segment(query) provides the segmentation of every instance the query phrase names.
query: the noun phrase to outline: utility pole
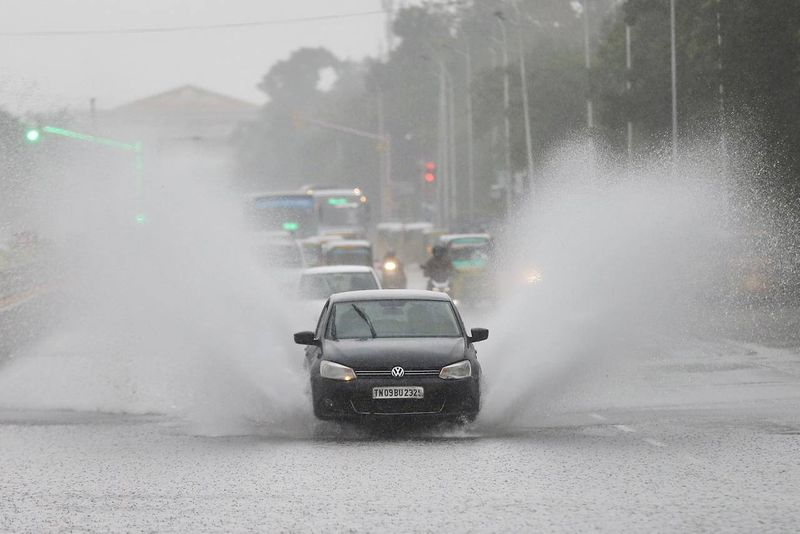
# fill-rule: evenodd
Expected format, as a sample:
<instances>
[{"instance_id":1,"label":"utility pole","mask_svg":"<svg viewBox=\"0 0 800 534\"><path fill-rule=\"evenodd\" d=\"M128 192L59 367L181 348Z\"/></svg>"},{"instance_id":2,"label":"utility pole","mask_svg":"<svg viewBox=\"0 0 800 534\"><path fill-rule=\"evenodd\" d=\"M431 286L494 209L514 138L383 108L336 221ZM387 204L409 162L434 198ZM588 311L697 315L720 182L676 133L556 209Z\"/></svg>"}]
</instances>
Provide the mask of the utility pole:
<instances>
[{"instance_id":1,"label":"utility pole","mask_svg":"<svg viewBox=\"0 0 800 534\"><path fill-rule=\"evenodd\" d=\"M474 180L474 136L473 113L472 82L472 59L468 41L465 40L465 50L460 50L456 48L451 48L465 59L465 79L466 101L467 141L467 178L468 182L467 192L468 196L467 200L468 212L470 218L474 213L474 191L475 187Z\"/></svg>"},{"instance_id":2,"label":"utility pole","mask_svg":"<svg viewBox=\"0 0 800 534\"><path fill-rule=\"evenodd\" d=\"M394 37L392 25L393 25L394 9L394 0L381 0L383 10L386 14L385 29L386 61L389 58L394 45Z\"/></svg>"},{"instance_id":3,"label":"utility pole","mask_svg":"<svg viewBox=\"0 0 800 534\"><path fill-rule=\"evenodd\" d=\"M510 88L509 65L508 42L507 28L505 22L500 13L497 13L497 20L501 30L502 40L498 43L502 46L503 74L503 94L504 116L504 153L506 176L505 192L506 196L506 209L510 211L513 199L512 182L513 171L511 157L511 139L510 116Z\"/></svg>"},{"instance_id":4,"label":"utility pole","mask_svg":"<svg viewBox=\"0 0 800 534\"><path fill-rule=\"evenodd\" d=\"M525 132L527 167L527 187L532 188L533 184L533 164L532 137L530 119L529 101L526 70L526 63L524 51L524 46L522 30L522 14L515 0L512 3L517 15L517 41L520 67L521 87L523 106L523 112Z\"/></svg>"},{"instance_id":5,"label":"utility pole","mask_svg":"<svg viewBox=\"0 0 800 534\"><path fill-rule=\"evenodd\" d=\"M728 157L726 127L726 114L725 91L723 75L723 46L721 16L721 0L717 0L716 5L716 23L718 54L718 61L717 66L719 82L718 91L719 120L720 136L720 149L722 153L724 172L727 173L728 161Z\"/></svg>"},{"instance_id":6,"label":"utility pole","mask_svg":"<svg viewBox=\"0 0 800 534\"><path fill-rule=\"evenodd\" d=\"M677 83L676 60L676 23L675 0L670 0L670 21L671 65L671 87L672 109L672 155L673 167L677 165L678 151L678 132L677 97Z\"/></svg>"},{"instance_id":7,"label":"utility pole","mask_svg":"<svg viewBox=\"0 0 800 534\"><path fill-rule=\"evenodd\" d=\"M631 44L631 26L626 23L625 28L626 63L626 91L629 103L630 101L630 95L632 86L631 81L632 67ZM627 122L627 150L628 164L630 168L632 161L633 129L633 124L629 114Z\"/></svg>"},{"instance_id":8,"label":"utility pole","mask_svg":"<svg viewBox=\"0 0 800 534\"><path fill-rule=\"evenodd\" d=\"M589 10L588 0L582 0L583 14L584 46L585 64L588 86L586 98L587 127L590 131L594 127L591 74L591 58L590 35Z\"/></svg>"},{"instance_id":9,"label":"utility pole","mask_svg":"<svg viewBox=\"0 0 800 534\"><path fill-rule=\"evenodd\" d=\"M439 72L439 98L437 158L439 162L439 165L442 170L441 179L437 180L436 186L437 214L437 222L439 226L446 226L448 218L448 200L446 186L448 181L449 165L449 145L448 134L449 118L447 108L447 95L446 78L445 74L446 70L444 64L440 61L438 62Z\"/></svg>"},{"instance_id":10,"label":"utility pole","mask_svg":"<svg viewBox=\"0 0 800 534\"><path fill-rule=\"evenodd\" d=\"M448 185L449 185L448 216L448 228L452 228L454 223L457 219L458 212L457 191L457 175L458 171L457 166L456 138L455 117L455 94L454 85L452 77L448 71L448 119L449 145L450 155L448 159L449 164Z\"/></svg>"},{"instance_id":11,"label":"utility pole","mask_svg":"<svg viewBox=\"0 0 800 534\"><path fill-rule=\"evenodd\" d=\"M379 166L381 170L380 185L380 198L381 216L383 220L389 220L391 216L389 182L390 178L389 174L391 164L388 160L390 154L387 154L387 148L390 143L385 142L387 138L385 130L383 96L380 89L378 93L377 104L378 133L379 139Z\"/></svg>"}]
</instances>

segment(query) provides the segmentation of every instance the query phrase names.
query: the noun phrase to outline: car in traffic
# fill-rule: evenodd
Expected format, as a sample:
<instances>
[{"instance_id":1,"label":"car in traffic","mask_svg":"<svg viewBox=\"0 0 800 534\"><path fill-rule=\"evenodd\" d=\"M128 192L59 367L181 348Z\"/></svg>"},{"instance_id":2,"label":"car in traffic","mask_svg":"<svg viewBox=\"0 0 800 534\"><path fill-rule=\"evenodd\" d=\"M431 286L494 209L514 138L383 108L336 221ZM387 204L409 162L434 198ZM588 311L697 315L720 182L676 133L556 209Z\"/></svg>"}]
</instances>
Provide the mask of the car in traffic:
<instances>
[{"instance_id":1,"label":"car in traffic","mask_svg":"<svg viewBox=\"0 0 800 534\"><path fill-rule=\"evenodd\" d=\"M316 313L321 309L327 299L332 295L336 293L363 290L381 289L381 283L377 274L373 268L360 265L338 265L336 266L326 266L307 268L302 271L298 287L298 298L302 301L317 304Z\"/></svg>"},{"instance_id":2,"label":"car in traffic","mask_svg":"<svg viewBox=\"0 0 800 534\"><path fill-rule=\"evenodd\" d=\"M369 241L363 240L345 240L341 239L325 243L322 248L322 256L324 265L358 265L373 266L373 254L372 247Z\"/></svg>"},{"instance_id":3,"label":"car in traffic","mask_svg":"<svg viewBox=\"0 0 800 534\"><path fill-rule=\"evenodd\" d=\"M474 328L468 333L451 298L447 294L417 290L370 290L334 294L327 300L319 317L316 330L299 332L294 335L295 342L305 346L306 365L310 374L313 410L316 417L325 420L353 420L392 417L415 417L469 421L476 417L480 409L481 370L474 344L488 338L488 329Z\"/></svg>"}]
</instances>

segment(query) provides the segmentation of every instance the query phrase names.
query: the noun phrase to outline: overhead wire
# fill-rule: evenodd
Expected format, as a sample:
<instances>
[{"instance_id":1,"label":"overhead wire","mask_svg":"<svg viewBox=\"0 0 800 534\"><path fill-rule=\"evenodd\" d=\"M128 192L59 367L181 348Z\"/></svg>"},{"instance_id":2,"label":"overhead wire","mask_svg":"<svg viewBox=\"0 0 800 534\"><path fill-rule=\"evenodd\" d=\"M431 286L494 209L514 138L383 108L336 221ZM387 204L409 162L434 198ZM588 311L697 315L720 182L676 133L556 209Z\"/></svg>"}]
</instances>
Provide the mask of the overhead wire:
<instances>
[{"instance_id":1,"label":"overhead wire","mask_svg":"<svg viewBox=\"0 0 800 534\"><path fill-rule=\"evenodd\" d=\"M48 37L73 36L115 35L165 33L245 28L320 21L361 17L386 14L385 10L373 10L360 12L314 16L242 22L212 24L206 25L195 25L160 27L149 27L91 30L87 29L79 30L52 30L8 32L0 32L0 37Z\"/></svg>"}]
</instances>

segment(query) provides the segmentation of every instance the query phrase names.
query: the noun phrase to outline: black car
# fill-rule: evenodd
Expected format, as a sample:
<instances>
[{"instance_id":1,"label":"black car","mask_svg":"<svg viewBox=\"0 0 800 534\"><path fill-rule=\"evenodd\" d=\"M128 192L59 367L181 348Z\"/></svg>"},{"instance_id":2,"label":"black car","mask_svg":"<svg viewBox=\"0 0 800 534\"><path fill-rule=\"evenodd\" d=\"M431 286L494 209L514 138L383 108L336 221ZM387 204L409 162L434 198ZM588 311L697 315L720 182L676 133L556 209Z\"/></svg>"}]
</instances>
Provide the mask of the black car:
<instances>
[{"instance_id":1,"label":"black car","mask_svg":"<svg viewBox=\"0 0 800 534\"><path fill-rule=\"evenodd\" d=\"M295 343L306 345L306 362L310 372L314 414L321 419L356 419L386 416L414 416L461 420L472 420L480 410L480 369L473 343L488 339L488 330L474 327L468 335L465 331L462 320L450 297L443 293L407 290L369 290L340 293L331 296L324 306L315 332L301 332L294 335Z\"/></svg>"}]
</instances>

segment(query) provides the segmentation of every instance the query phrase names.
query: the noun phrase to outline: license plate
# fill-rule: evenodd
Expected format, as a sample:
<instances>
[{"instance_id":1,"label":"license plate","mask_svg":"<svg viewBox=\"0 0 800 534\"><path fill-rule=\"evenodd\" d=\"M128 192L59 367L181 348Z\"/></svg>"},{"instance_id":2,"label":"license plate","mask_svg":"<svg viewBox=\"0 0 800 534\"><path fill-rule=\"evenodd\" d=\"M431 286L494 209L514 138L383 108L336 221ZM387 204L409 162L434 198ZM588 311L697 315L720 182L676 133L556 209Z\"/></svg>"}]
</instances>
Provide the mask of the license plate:
<instances>
[{"instance_id":1,"label":"license plate","mask_svg":"<svg viewBox=\"0 0 800 534\"><path fill-rule=\"evenodd\" d=\"M424 388L416 386L389 386L385 387L374 387L372 391L372 399L404 399L409 398L420 399L424 398Z\"/></svg>"}]
</instances>

